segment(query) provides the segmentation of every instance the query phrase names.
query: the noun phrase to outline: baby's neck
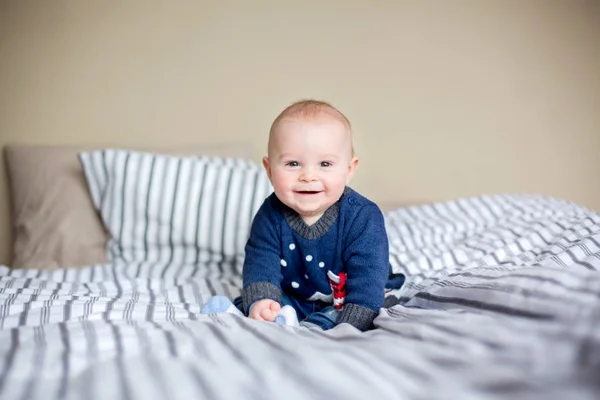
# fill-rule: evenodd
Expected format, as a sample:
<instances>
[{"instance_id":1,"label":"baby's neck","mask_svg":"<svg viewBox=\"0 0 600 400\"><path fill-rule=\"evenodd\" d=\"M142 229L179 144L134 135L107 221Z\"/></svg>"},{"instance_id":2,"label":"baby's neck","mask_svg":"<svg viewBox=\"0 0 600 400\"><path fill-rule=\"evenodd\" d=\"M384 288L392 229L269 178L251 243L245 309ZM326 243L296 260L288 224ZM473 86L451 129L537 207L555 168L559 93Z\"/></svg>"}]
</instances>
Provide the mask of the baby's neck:
<instances>
[{"instance_id":1,"label":"baby's neck","mask_svg":"<svg viewBox=\"0 0 600 400\"><path fill-rule=\"evenodd\" d=\"M309 226L313 225L314 224L321 218L322 214L321 212L321 214L308 216L301 216L302 220Z\"/></svg>"}]
</instances>

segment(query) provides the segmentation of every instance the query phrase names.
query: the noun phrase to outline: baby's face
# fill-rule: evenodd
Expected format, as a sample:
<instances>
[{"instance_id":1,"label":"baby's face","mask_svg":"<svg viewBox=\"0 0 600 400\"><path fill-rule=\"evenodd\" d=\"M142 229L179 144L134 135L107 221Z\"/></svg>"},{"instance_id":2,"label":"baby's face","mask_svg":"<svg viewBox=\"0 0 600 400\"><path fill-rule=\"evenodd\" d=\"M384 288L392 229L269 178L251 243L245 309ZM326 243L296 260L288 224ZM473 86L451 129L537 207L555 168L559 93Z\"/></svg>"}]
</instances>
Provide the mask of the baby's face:
<instances>
[{"instance_id":1,"label":"baby's face","mask_svg":"<svg viewBox=\"0 0 600 400\"><path fill-rule=\"evenodd\" d=\"M317 221L324 212L339 199L356 168L358 159L352 155L352 146L351 137L344 124L334 118L325 116L312 120L305 120L293 118L283 120L272 136L269 151L269 156L263 160L264 164L277 196L284 204L293 209L310 225Z\"/></svg>"}]
</instances>

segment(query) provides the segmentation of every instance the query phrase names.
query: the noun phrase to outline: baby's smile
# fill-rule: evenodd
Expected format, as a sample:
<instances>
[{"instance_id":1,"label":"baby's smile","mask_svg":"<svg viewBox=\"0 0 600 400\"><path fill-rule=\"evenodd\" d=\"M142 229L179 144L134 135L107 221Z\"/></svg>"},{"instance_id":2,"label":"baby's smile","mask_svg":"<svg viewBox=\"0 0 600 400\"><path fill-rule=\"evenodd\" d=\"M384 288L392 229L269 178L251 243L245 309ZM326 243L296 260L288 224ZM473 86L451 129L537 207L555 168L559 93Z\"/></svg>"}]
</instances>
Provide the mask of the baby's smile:
<instances>
[{"instance_id":1,"label":"baby's smile","mask_svg":"<svg viewBox=\"0 0 600 400\"><path fill-rule=\"evenodd\" d=\"M297 193L310 194L320 193L322 191L316 190L296 190Z\"/></svg>"},{"instance_id":2,"label":"baby's smile","mask_svg":"<svg viewBox=\"0 0 600 400\"><path fill-rule=\"evenodd\" d=\"M294 191L295 194L298 194L304 196L312 196L323 192L321 191L311 191L304 190L300 191Z\"/></svg>"}]
</instances>

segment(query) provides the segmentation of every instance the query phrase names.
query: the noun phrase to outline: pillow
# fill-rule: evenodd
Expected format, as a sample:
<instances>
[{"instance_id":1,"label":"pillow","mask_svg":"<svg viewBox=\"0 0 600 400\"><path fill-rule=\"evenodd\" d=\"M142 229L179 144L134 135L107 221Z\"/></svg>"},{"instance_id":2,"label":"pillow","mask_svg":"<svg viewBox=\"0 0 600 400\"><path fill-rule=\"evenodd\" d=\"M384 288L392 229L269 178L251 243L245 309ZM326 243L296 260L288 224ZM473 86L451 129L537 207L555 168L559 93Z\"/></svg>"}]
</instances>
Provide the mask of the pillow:
<instances>
[{"instance_id":1,"label":"pillow","mask_svg":"<svg viewBox=\"0 0 600 400\"><path fill-rule=\"evenodd\" d=\"M18 145L7 145L4 150L11 200L11 212L13 232L13 243L3 243L4 246L12 246L12 258L10 265L14 268L32 268L51 269L89 265L106 262L107 234L91 200L82 168L77 156L80 151L92 150L92 147L73 146ZM250 148L247 144L202 145L187 147L184 151L176 150L168 150L173 154L206 154L236 157L248 157Z\"/></svg>"},{"instance_id":2,"label":"pillow","mask_svg":"<svg viewBox=\"0 0 600 400\"><path fill-rule=\"evenodd\" d=\"M247 159L202 156L198 157L186 157L113 149L107 149L102 151L82 152L80 157L93 202L109 234L108 247L109 260L190 263L198 263L200 251L205 250L219 257L233 257L243 254L252 219L265 198L273 191L263 167Z\"/></svg>"},{"instance_id":3,"label":"pillow","mask_svg":"<svg viewBox=\"0 0 600 400\"><path fill-rule=\"evenodd\" d=\"M52 269L64 266L76 266L106 261L105 250L106 236L100 220L94 211L81 168L77 160L77 150L61 147L56 148L8 146L5 151L12 207L13 247L13 258L10 265L15 268L35 268Z\"/></svg>"}]
</instances>

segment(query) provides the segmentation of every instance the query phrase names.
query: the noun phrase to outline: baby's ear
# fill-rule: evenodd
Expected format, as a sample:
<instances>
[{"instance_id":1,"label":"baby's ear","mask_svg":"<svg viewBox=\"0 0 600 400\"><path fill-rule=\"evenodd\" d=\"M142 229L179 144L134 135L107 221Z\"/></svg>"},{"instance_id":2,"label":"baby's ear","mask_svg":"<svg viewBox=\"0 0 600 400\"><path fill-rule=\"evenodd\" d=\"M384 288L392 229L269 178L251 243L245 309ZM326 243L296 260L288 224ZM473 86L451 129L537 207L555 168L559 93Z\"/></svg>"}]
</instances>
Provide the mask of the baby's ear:
<instances>
[{"instance_id":1,"label":"baby's ear","mask_svg":"<svg viewBox=\"0 0 600 400\"><path fill-rule=\"evenodd\" d=\"M269 180L271 180L271 171L269 163L269 161L268 157L264 156L262 160L262 163L267 173Z\"/></svg>"},{"instance_id":2,"label":"baby's ear","mask_svg":"<svg viewBox=\"0 0 600 400\"><path fill-rule=\"evenodd\" d=\"M357 168L358 167L359 159L357 156L354 156L351 161L348 167L348 173L346 182L347 184L349 183Z\"/></svg>"}]
</instances>

